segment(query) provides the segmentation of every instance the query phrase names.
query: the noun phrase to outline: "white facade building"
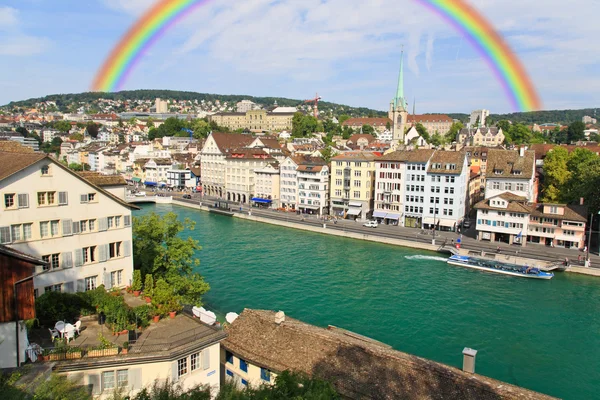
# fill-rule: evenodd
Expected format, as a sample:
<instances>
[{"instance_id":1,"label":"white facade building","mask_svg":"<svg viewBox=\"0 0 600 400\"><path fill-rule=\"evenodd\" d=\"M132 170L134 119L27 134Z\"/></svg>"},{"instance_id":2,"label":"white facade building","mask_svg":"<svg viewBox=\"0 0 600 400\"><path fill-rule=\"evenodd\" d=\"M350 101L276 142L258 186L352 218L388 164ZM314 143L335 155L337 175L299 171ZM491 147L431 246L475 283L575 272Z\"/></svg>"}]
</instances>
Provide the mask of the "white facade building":
<instances>
[{"instance_id":1,"label":"white facade building","mask_svg":"<svg viewBox=\"0 0 600 400\"><path fill-rule=\"evenodd\" d=\"M256 178L255 183L256 181L254 197L252 200L256 203L269 205L267 206L274 209L280 208L280 178L279 163L271 163L262 168L254 170Z\"/></svg>"},{"instance_id":2,"label":"white facade building","mask_svg":"<svg viewBox=\"0 0 600 400\"><path fill-rule=\"evenodd\" d=\"M81 177L51 158L39 153L0 153L0 192L2 211L0 221L0 242L21 251L26 252L48 262L47 273L34 277L34 286L38 295L48 291L63 291L70 292L90 290L103 284L108 288L130 285L133 270L131 212L134 207Z\"/></svg>"},{"instance_id":3,"label":"white facade building","mask_svg":"<svg viewBox=\"0 0 600 400\"><path fill-rule=\"evenodd\" d=\"M476 110L471 112L469 123L469 127L476 128L481 127L486 125L486 120L489 116L490 115L490 111L485 109L479 109L481 110Z\"/></svg>"},{"instance_id":4,"label":"white facade building","mask_svg":"<svg viewBox=\"0 0 600 400\"><path fill-rule=\"evenodd\" d=\"M281 206L282 208L295 209L298 202L298 194L297 169L298 165L296 161L298 157L288 157L280 164L280 192Z\"/></svg>"},{"instance_id":5,"label":"white facade building","mask_svg":"<svg viewBox=\"0 0 600 400\"><path fill-rule=\"evenodd\" d=\"M536 202L537 190L535 178L535 152L526 150L522 148L518 151L490 149L488 152L486 186L485 191L485 199L491 198L506 192L526 198L530 202Z\"/></svg>"},{"instance_id":6,"label":"white facade building","mask_svg":"<svg viewBox=\"0 0 600 400\"><path fill-rule=\"evenodd\" d=\"M301 211L305 213L322 215L328 213L329 201L329 169L324 160L315 158L308 160L301 162L297 169L298 189L298 199L297 208Z\"/></svg>"}]
</instances>

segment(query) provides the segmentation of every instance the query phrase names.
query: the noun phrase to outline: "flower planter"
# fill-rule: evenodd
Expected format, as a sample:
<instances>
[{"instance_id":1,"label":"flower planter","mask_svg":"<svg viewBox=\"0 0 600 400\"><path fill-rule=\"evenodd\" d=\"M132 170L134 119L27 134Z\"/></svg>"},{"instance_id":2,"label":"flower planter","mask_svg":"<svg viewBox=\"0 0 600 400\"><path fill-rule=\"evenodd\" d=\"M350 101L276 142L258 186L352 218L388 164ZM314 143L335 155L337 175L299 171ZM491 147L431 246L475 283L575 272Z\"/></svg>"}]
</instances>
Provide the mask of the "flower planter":
<instances>
[{"instance_id":1,"label":"flower planter","mask_svg":"<svg viewBox=\"0 0 600 400\"><path fill-rule=\"evenodd\" d=\"M78 359L82 358L82 354L80 350L79 352L75 352L67 353L66 355L66 359Z\"/></svg>"},{"instance_id":2,"label":"flower planter","mask_svg":"<svg viewBox=\"0 0 600 400\"><path fill-rule=\"evenodd\" d=\"M113 348L105 349L89 350L87 354L88 357L102 357L106 356L117 355L119 349L116 347Z\"/></svg>"},{"instance_id":3,"label":"flower planter","mask_svg":"<svg viewBox=\"0 0 600 400\"><path fill-rule=\"evenodd\" d=\"M135 297L139 297L140 293L140 291L133 291L133 293Z\"/></svg>"},{"instance_id":4,"label":"flower planter","mask_svg":"<svg viewBox=\"0 0 600 400\"><path fill-rule=\"evenodd\" d=\"M154 316L153 318L153 322L157 323L158 321L159 323L160 317L161 316L156 315L158 316Z\"/></svg>"},{"instance_id":5,"label":"flower planter","mask_svg":"<svg viewBox=\"0 0 600 400\"><path fill-rule=\"evenodd\" d=\"M170 312L169 313L169 317L172 319L174 319L176 315L176 312L174 311Z\"/></svg>"},{"instance_id":6,"label":"flower planter","mask_svg":"<svg viewBox=\"0 0 600 400\"><path fill-rule=\"evenodd\" d=\"M66 353L56 353L54 354L50 354L49 356L49 360L51 361L55 361L64 360L68 357L66 357Z\"/></svg>"},{"instance_id":7,"label":"flower planter","mask_svg":"<svg viewBox=\"0 0 600 400\"><path fill-rule=\"evenodd\" d=\"M49 355L40 355L39 358L39 360L43 362L48 361L49 361Z\"/></svg>"},{"instance_id":8,"label":"flower planter","mask_svg":"<svg viewBox=\"0 0 600 400\"><path fill-rule=\"evenodd\" d=\"M128 354L128 348L122 348L121 353L123 355Z\"/></svg>"},{"instance_id":9,"label":"flower planter","mask_svg":"<svg viewBox=\"0 0 600 400\"><path fill-rule=\"evenodd\" d=\"M145 297L146 304L147 302L148 304L151 303L151 298L149 297Z\"/></svg>"},{"instance_id":10,"label":"flower planter","mask_svg":"<svg viewBox=\"0 0 600 400\"><path fill-rule=\"evenodd\" d=\"M126 329L118 333L118 335L126 335L130 332Z\"/></svg>"}]
</instances>

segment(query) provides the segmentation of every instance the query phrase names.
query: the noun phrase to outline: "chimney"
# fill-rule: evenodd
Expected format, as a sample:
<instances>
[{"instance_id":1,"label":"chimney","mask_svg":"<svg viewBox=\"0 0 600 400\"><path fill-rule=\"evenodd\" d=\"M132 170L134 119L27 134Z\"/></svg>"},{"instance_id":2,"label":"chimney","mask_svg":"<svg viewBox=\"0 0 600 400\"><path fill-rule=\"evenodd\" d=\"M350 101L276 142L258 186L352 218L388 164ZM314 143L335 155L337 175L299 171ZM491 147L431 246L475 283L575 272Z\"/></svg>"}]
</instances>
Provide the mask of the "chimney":
<instances>
[{"instance_id":1,"label":"chimney","mask_svg":"<svg viewBox=\"0 0 600 400\"><path fill-rule=\"evenodd\" d=\"M463 350L463 370L464 372L473 373L475 372L475 361L477 352L478 351L473 349L465 347Z\"/></svg>"},{"instance_id":2,"label":"chimney","mask_svg":"<svg viewBox=\"0 0 600 400\"><path fill-rule=\"evenodd\" d=\"M583 206L584 204L584 198L582 197L580 197L580 205Z\"/></svg>"},{"instance_id":3,"label":"chimney","mask_svg":"<svg viewBox=\"0 0 600 400\"><path fill-rule=\"evenodd\" d=\"M520 157L524 157L525 153L525 149L526 151L525 147L521 147L519 151L520 153Z\"/></svg>"},{"instance_id":4,"label":"chimney","mask_svg":"<svg viewBox=\"0 0 600 400\"><path fill-rule=\"evenodd\" d=\"M278 311L275 315L275 323L279 325L285 321L285 313L282 311Z\"/></svg>"}]
</instances>

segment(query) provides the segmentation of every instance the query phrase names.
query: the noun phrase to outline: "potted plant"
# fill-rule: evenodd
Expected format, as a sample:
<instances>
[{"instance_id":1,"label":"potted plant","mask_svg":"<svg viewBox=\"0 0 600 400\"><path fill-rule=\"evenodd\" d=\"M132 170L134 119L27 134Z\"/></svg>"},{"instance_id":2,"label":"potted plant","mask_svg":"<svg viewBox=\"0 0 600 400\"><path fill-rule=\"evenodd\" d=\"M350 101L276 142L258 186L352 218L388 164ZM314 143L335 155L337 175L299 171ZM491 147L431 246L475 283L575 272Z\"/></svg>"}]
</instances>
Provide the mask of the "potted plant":
<instances>
[{"instance_id":1,"label":"potted plant","mask_svg":"<svg viewBox=\"0 0 600 400\"><path fill-rule=\"evenodd\" d=\"M49 356L51 351L50 349L44 349L43 348L42 353L40 356L40 360L43 361L47 361L49 360Z\"/></svg>"},{"instance_id":2,"label":"potted plant","mask_svg":"<svg viewBox=\"0 0 600 400\"><path fill-rule=\"evenodd\" d=\"M129 341L125 341L122 346L122 349L121 354L128 354Z\"/></svg>"},{"instance_id":3,"label":"potted plant","mask_svg":"<svg viewBox=\"0 0 600 400\"><path fill-rule=\"evenodd\" d=\"M82 351L80 347L74 346L73 347L69 347L66 354L66 358L69 359L78 359L82 357Z\"/></svg>"},{"instance_id":4,"label":"potted plant","mask_svg":"<svg viewBox=\"0 0 600 400\"><path fill-rule=\"evenodd\" d=\"M97 357L114 355L118 354L118 347L111 342L106 339L102 334L99 334L98 337L100 344L94 347L88 351L88 357Z\"/></svg>"},{"instance_id":5,"label":"potted plant","mask_svg":"<svg viewBox=\"0 0 600 400\"><path fill-rule=\"evenodd\" d=\"M152 318L153 322L157 323L160 319L160 315L158 311L157 307L152 304L151 304L149 305L148 306L148 316Z\"/></svg>"},{"instance_id":6,"label":"potted plant","mask_svg":"<svg viewBox=\"0 0 600 400\"><path fill-rule=\"evenodd\" d=\"M172 296L165 305L165 306L169 311L169 315L171 319L175 319L176 313L182 309L182 307L177 297L176 296Z\"/></svg>"},{"instance_id":7,"label":"potted plant","mask_svg":"<svg viewBox=\"0 0 600 400\"><path fill-rule=\"evenodd\" d=\"M154 284L153 275L151 274L146 274L145 278L144 287L144 293L146 302L149 303L151 302L151 297L153 296Z\"/></svg>"},{"instance_id":8,"label":"potted plant","mask_svg":"<svg viewBox=\"0 0 600 400\"><path fill-rule=\"evenodd\" d=\"M134 270L133 275L132 289L133 291L134 296L137 297L139 296L142 288L142 284L141 271L139 270Z\"/></svg>"}]
</instances>

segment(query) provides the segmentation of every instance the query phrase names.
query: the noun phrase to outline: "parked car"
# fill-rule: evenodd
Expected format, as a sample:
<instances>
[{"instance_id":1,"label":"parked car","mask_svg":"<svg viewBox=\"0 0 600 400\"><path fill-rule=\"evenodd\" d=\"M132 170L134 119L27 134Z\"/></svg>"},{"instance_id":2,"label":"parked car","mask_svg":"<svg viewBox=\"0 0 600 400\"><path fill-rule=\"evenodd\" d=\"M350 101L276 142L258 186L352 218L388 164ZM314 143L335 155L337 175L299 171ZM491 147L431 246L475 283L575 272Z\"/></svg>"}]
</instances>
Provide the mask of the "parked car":
<instances>
[{"instance_id":1,"label":"parked car","mask_svg":"<svg viewBox=\"0 0 600 400\"><path fill-rule=\"evenodd\" d=\"M372 228L376 228L378 225L377 221L369 221L364 224L363 225L363 226Z\"/></svg>"},{"instance_id":2,"label":"parked car","mask_svg":"<svg viewBox=\"0 0 600 400\"><path fill-rule=\"evenodd\" d=\"M464 220L463 223L463 227L465 228L469 228L471 226L471 222L468 220Z\"/></svg>"},{"instance_id":3,"label":"parked car","mask_svg":"<svg viewBox=\"0 0 600 400\"><path fill-rule=\"evenodd\" d=\"M184 194L183 197L185 199L190 199L192 198L191 194Z\"/></svg>"}]
</instances>

